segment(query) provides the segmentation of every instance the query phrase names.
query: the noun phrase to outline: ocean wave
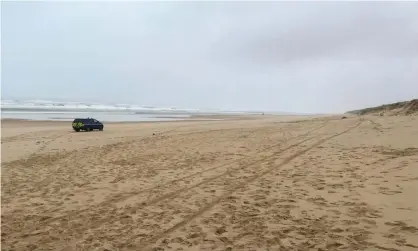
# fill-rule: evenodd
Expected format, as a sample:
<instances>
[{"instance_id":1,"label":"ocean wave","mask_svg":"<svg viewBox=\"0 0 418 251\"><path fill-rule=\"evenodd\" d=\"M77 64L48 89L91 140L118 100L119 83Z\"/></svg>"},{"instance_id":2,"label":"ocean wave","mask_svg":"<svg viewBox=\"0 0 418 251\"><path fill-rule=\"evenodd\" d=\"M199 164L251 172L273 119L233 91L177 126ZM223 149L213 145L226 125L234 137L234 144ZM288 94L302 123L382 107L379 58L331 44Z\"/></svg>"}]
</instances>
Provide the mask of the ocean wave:
<instances>
[{"instance_id":1,"label":"ocean wave","mask_svg":"<svg viewBox=\"0 0 418 251\"><path fill-rule=\"evenodd\" d=\"M149 106L143 106L128 104L117 104L113 105L105 104L92 103L80 102L60 102L45 100L26 100L22 101L16 100L1 100L1 111L47 111L51 112L56 111L62 112L67 111L84 111L88 112L90 111L101 112L99 111L108 112L115 111L124 112L145 113L150 112L154 113L159 112L167 112L171 113L176 112L185 113L183 112L192 113L198 113L201 111L197 109L182 109L170 107L169 108L165 108Z\"/></svg>"}]
</instances>

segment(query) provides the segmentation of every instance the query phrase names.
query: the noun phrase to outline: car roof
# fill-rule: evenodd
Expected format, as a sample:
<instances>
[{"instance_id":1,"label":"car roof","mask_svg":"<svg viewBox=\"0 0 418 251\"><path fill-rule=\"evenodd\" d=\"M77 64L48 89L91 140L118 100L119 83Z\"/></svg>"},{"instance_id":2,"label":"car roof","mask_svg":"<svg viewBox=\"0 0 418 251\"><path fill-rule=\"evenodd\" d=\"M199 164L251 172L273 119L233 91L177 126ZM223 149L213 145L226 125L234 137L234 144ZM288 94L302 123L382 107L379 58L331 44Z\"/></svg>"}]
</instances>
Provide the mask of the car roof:
<instances>
[{"instance_id":1,"label":"car roof","mask_svg":"<svg viewBox=\"0 0 418 251\"><path fill-rule=\"evenodd\" d=\"M97 119L91 118L76 118L73 120L95 120Z\"/></svg>"}]
</instances>

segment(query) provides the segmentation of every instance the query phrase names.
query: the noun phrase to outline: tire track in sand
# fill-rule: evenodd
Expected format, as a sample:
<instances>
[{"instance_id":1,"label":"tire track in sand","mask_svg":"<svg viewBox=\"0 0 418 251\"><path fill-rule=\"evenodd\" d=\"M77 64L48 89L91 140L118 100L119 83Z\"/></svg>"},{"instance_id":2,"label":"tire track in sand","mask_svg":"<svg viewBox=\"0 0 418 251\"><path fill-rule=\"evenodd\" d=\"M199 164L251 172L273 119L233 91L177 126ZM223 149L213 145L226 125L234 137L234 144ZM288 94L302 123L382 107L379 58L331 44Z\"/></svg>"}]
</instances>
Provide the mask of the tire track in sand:
<instances>
[{"instance_id":1,"label":"tire track in sand","mask_svg":"<svg viewBox=\"0 0 418 251\"><path fill-rule=\"evenodd\" d=\"M7 161L1 164L4 164L8 165L11 163L31 163L31 160L35 158L39 155L39 153L45 150L47 146L56 140L66 135L68 135L68 131L67 133L63 133L55 134L50 136L46 136L46 137L42 139L43 141L38 148L24 157L20 158L22 159ZM22 141L27 140L27 138L22 136L22 138L17 138L16 140L12 141L5 142L5 143L9 143L18 141ZM35 138L31 140L35 141L38 145L39 142L37 138ZM24 135L22 134L21 134L17 136Z\"/></svg>"},{"instance_id":2,"label":"tire track in sand","mask_svg":"<svg viewBox=\"0 0 418 251\"><path fill-rule=\"evenodd\" d=\"M298 146L306 142L315 138L320 137L320 135L310 137L299 142L291 145L274 153L274 154L267 156L263 158L235 168L230 169L217 175L213 176L191 186L185 187L163 195L154 199L147 201L142 203L142 206L150 206L167 199L173 198L182 193L188 191L192 189L208 183L212 181L230 174L240 169L242 169L250 167L254 165L260 164L266 161L270 161L272 157L276 155Z\"/></svg>"},{"instance_id":3,"label":"tire track in sand","mask_svg":"<svg viewBox=\"0 0 418 251\"><path fill-rule=\"evenodd\" d=\"M169 199L174 199L181 194L206 184L217 179L221 178L233 173L238 170L244 169L267 161L270 161L272 158L277 159L277 155L315 138L319 137L323 134L310 137L286 147L267 156L247 164L239 166L238 168L234 168L221 173L222 174L215 175L193 185L184 187L163 195L147 201L141 203L140 208L144 209L145 207L154 205L162 201ZM60 220L65 219L85 213L90 214L92 211L92 207L91 207L80 210L74 211L68 214L48 219L42 222L45 224L49 224ZM297 139L305 137L309 135L314 131L318 130L326 125L328 123L324 123L316 127L301 135L299 135L291 139ZM115 203L119 200L107 200L94 206L94 208L99 208L105 206L112 206L111 203ZM154 187L146 190L143 190L139 193L129 196L131 197L147 192L151 191L157 187L162 186L158 185ZM222 166L224 166L232 164L240 160L236 160L223 165L211 168L213 170ZM102 218L98 224L101 225L105 223L111 223L104 218ZM269 149L276 147L279 145L284 144L282 142L266 147ZM193 174L187 176L190 177L195 176L203 172ZM173 180L165 183L168 184L172 184ZM84 217L90 218L93 216L87 217L89 215L84 215ZM244 157L240 159L251 158L249 157ZM176 180L184 179L188 179L185 177ZM257 153L264 152L262 150ZM286 142L290 140L289 138Z\"/></svg>"},{"instance_id":4,"label":"tire track in sand","mask_svg":"<svg viewBox=\"0 0 418 251\"><path fill-rule=\"evenodd\" d=\"M150 206L167 199L173 199L177 198L181 194L187 192L195 188L203 185L215 180L226 176L230 176L235 173L234 171L238 170L242 170L248 167L267 161L271 161L271 159L278 159L277 154L281 153L297 146L315 138L323 136L323 133L303 140L289 146L261 159L252 162L243 166L242 165L238 168L234 168L233 170L229 170L219 175L216 175L196 184L179 189L171 193L165 194L161 196L151 200L141 203L137 209L145 209L145 207ZM99 226L105 223L112 223L105 217L96 222L96 225ZM310 133L305 133L294 138L298 138L305 137ZM311 130L309 132L322 128L325 124L322 125ZM73 212L74 213L81 213L86 211L89 212L90 210L85 209L81 211ZM57 218L53 218L55 219L50 219L53 221L57 220ZM84 215L84 217L91 218L87 216L89 215ZM271 149L274 146L270 146ZM110 204L105 206L111 206ZM231 179L230 177L227 179Z\"/></svg>"},{"instance_id":5,"label":"tire track in sand","mask_svg":"<svg viewBox=\"0 0 418 251\"><path fill-rule=\"evenodd\" d=\"M203 207L195 213L187 217L182 221L160 233L155 235L147 240L137 245L142 250L146 251L151 250L151 245L155 244L159 239L163 238L171 233L184 226L190 222L204 214L207 211L211 209L239 189L252 182L271 172L272 171L285 165L294 159L317 147L326 142L334 138L342 135L358 127L363 121L359 121L357 124L341 132L325 138L318 141L309 147L305 148L305 149L293 154L285 159L279 164L268 169L256 175L245 181L240 183L221 196L212 201L211 203L204 207Z\"/></svg>"},{"instance_id":6,"label":"tire track in sand","mask_svg":"<svg viewBox=\"0 0 418 251\"><path fill-rule=\"evenodd\" d=\"M116 203L144 193L149 192L155 189L166 186L175 184L179 182L185 181L193 177L218 169L231 165L235 163L243 160L253 158L248 156L246 156L230 161L226 163L205 169L182 177L177 179L168 181L149 188L144 189L136 192L130 193L125 196L112 199L108 202L112 203ZM196 187L228 174L229 172L235 171L239 168L243 168L263 162L269 159L274 156L301 144L315 137L311 137L302 141L291 145L259 160L251 162L237 168L233 168L224 172L220 174L207 179L191 187L189 189ZM329 122L327 120L326 122L317 127L314 128L304 134L293 137L272 145L266 147L255 153L258 154L277 147L291 140L292 140L307 136L313 132L322 128ZM163 196L164 198L152 200L150 203L153 204L171 196L168 195L168 194ZM173 194L177 191L175 191L169 194ZM147 201L144 203L148 205ZM181 191L186 189L180 189Z\"/></svg>"},{"instance_id":7,"label":"tire track in sand","mask_svg":"<svg viewBox=\"0 0 418 251\"><path fill-rule=\"evenodd\" d=\"M72 216L74 216L84 212L92 210L92 207L88 208L90 209L73 211L68 213L64 216L60 216L44 220L42 220L42 225L45 226L45 224L50 224L48 223L54 222L63 218L69 218ZM323 127L327 124L323 123L318 127L316 124L315 127L306 133L299 135L294 138L298 138L303 137L310 134L310 133ZM266 147L268 148L272 148L278 145L283 144L283 140L282 142ZM206 180L204 183L200 184L196 184L194 187L196 187L201 185L206 184L212 180ZM189 187L183 190L183 192L188 191L193 188L193 187ZM163 198L161 199L150 203L155 203L167 198ZM249 158L247 155L240 159L245 159ZM278 130L282 130L286 128L284 128L278 128ZM266 158L263 159L258 162L263 162ZM250 163L252 164L246 166L254 165L254 163ZM172 183L172 181L168 182L167 183L167 184ZM280 151L285 151L287 148L282 150ZM278 153L276 153L271 156L268 157L271 157ZM186 179L186 177L184 177L180 179ZM266 148L265 148L261 151L265 151ZM219 166L218 166L213 169L218 168L219 168ZM310 140L311 138L307 139L305 140ZM291 139L289 139L284 142L286 142ZM236 160L232 162L236 162L238 160ZM299 142L300 144L304 142ZM232 163L228 163L226 164L230 164ZM192 175L196 175L198 174L194 174ZM106 223L106 220L104 219ZM95 223L97 223L101 223L97 222Z\"/></svg>"},{"instance_id":8,"label":"tire track in sand","mask_svg":"<svg viewBox=\"0 0 418 251\"><path fill-rule=\"evenodd\" d=\"M47 146L55 140L59 138L72 133L72 132L63 133L47 137L48 141L44 142L36 151L31 153L25 158L3 162L1 163L7 166L11 166L24 165L29 163L42 161L43 158L50 160L52 159L57 160L67 157L74 153L77 153L81 151L85 153L96 151L101 148L102 154L105 155L110 152L115 148L122 145L123 146L149 139L158 139L159 136L164 136L164 134L176 131L183 128L192 127L188 124L186 125L181 125L177 127L159 132L159 134L147 136L141 135L130 137L131 138L135 138L126 141L124 140L127 136L117 138L121 140L114 143L107 144L100 147L96 146L89 146L69 151L64 154L58 152L53 154L40 154ZM187 132L178 134L182 135L187 135L195 133L206 132L203 130L201 131ZM219 124L222 122L209 122L202 125ZM29 133L8 137L8 138L21 136L22 135L37 134L35 133ZM24 137L20 140L25 140L28 138ZM8 142L3 142L5 143L9 143L13 141ZM54 162L48 163L50 165ZM31 161L35 159L37 161ZM32 139L36 140L37 138Z\"/></svg>"},{"instance_id":9,"label":"tire track in sand","mask_svg":"<svg viewBox=\"0 0 418 251\"><path fill-rule=\"evenodd\" d=\"M251 156L245 156L235 160L219 165L205 169L201 171L184 176L178 179L172 180L138 191L131 193L126 194L122 197L118 196L104 201L94 206L95 207L99 207L120 202L128 199L154 190L162 187L172 185L182 181L184 181L196 176L227 166L246 159L251 159ZM154 204L171 197L176 194L184 192L207 183L230 173L237 168L224 172L219 175L214 176L207 179L195 185L180 189L165 195L163 195L147 202L145 202L144 206ZM281 145L291 140L307 136L313 132L318 130L326 126L330 121L326 121L319 126L318 126L301 135L299 135L281 142L266 147L259 151L253 154L258 154L268 150L272 149ZM284 149L283 149L261 159L239 167L240 168L244 168L268 160L272 157L283 152L303 143L315 137L311 137L300 142L292 145ZM91 210L91 206L80 210L74 211L64 215L54 217L44 221L45 224L49 224L66 218L78 215L81 213L87 212ZM115 144L120 144L115 142L112 147L112 148L116 147ZM140 140L143 140L150 137L145 137ZM174 129L171 129L170 132L175 131ZM179 129L179 127L175 129Z\"/></svg>"},{"instance_id":10,"label":"tire track in sand","mask_svg":"<svg viewBox=\"0 0 418 251\"><path fill-rule=\"evenodd\" d=\"M35 134L39 132L28 132L30 133L23 133L12 136L6 137L2 137L1 140L1 144L10 143L12 143L20 140L21 141L27 139L31 137L35 136L37 135ZM47 131L49 130L44 130Z\"/></svg>"}]
</instances>

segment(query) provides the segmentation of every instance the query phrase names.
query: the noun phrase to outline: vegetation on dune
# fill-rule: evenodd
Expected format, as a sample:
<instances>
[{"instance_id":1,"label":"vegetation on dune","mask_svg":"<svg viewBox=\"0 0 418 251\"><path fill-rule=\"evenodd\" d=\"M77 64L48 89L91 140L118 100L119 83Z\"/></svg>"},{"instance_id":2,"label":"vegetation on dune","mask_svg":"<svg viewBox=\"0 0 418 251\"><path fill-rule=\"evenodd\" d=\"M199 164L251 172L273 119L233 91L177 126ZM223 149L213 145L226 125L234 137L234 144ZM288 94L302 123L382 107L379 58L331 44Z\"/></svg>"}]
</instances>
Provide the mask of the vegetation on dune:
<instances>
[{"instance_id":1,"label":"vegetation on dune","mask_svg":"<svg viewBox=\"0 0 418 251\"><path fill-rule=\"evenodd\" d=\"M362 115L367 115L374 114L383 116L384 115L418 115L418 99L413 99L413 100L394 103L390 104L386 104L379 106L373 107L357 110L352 111L348 111L347 114Z\"/></svg>"}]
</instances>

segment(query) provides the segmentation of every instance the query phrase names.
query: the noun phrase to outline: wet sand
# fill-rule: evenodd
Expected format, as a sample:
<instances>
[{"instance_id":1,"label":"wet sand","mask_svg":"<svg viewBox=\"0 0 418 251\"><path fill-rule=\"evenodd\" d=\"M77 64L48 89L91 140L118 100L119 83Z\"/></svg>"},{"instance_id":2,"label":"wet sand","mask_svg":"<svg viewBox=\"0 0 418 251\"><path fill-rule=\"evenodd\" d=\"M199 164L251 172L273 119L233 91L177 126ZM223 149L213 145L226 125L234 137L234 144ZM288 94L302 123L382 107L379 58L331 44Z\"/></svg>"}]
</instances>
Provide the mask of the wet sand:
<instances>
[{"instance_id":1,"label":"wet sand","mask_svg":"<svg viewBox=\"0 0 418 251\"><path fill-rule=\"evenodd\" d=\"M2 121L2 250L261 250L418 250L418 117L410 116L382 117L348 117L307 118L259 116L255 119L233 119L222 121L193 121L150 123L107 123L103 132L72 132L68 122Z\"/></svg>"}]
</instances>

